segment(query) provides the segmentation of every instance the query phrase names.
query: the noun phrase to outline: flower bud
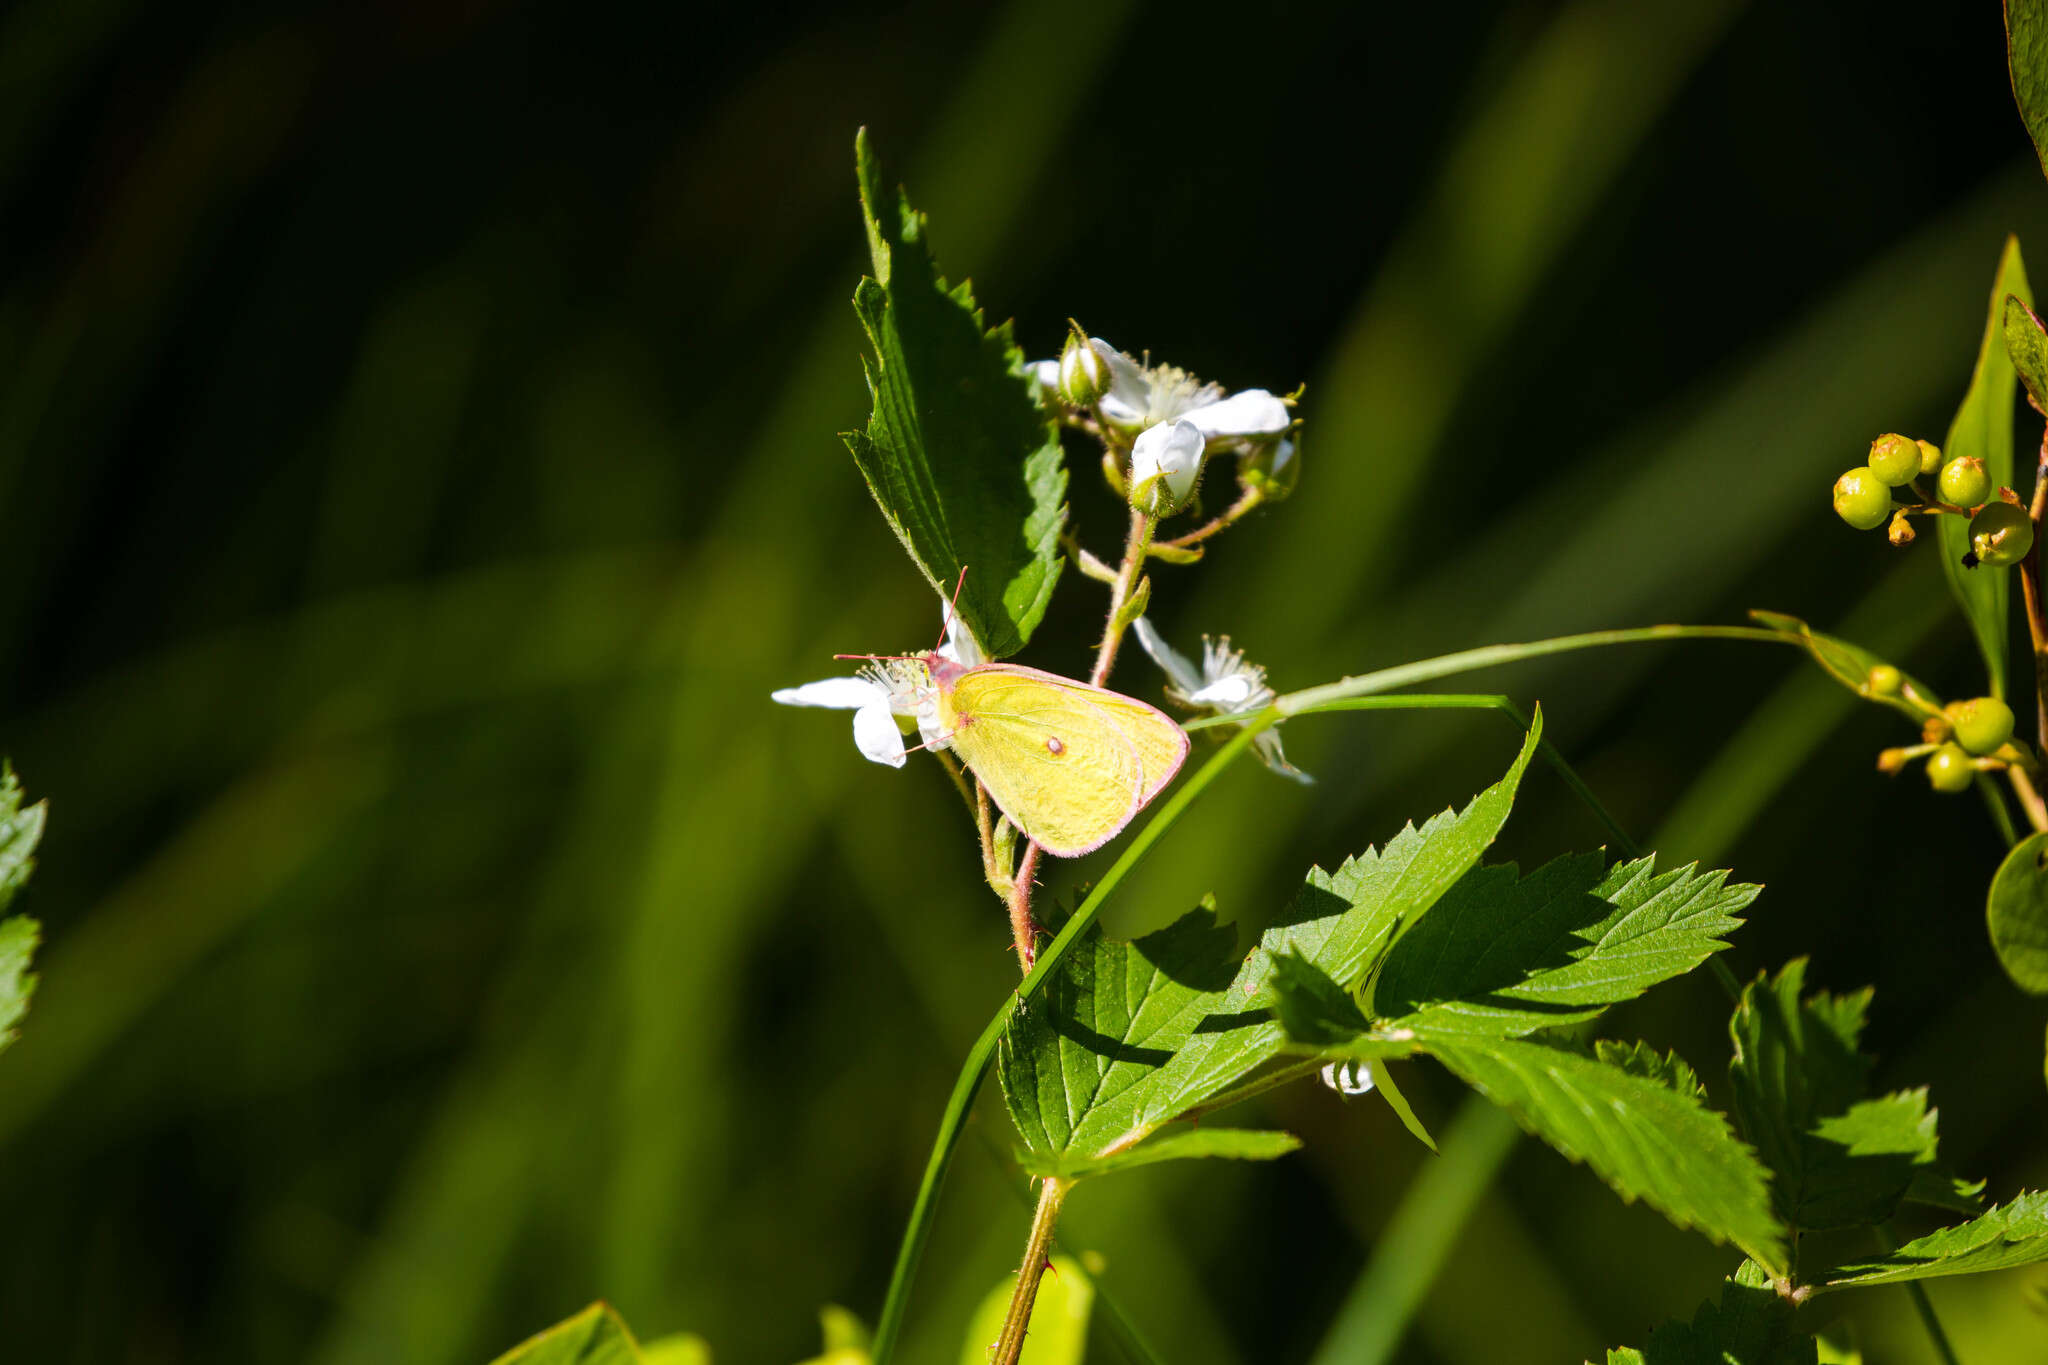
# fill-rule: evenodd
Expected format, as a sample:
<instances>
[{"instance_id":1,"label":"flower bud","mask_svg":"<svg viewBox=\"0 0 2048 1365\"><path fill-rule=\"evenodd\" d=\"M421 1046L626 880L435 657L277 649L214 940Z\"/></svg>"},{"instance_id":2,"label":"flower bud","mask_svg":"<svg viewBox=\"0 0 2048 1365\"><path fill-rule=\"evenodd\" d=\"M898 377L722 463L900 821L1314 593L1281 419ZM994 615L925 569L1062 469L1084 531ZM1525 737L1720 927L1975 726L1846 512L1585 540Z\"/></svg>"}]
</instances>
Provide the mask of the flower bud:
<instances>
[{"instance_id":1,"label":"flower bud","mask_svg":"<svg viewBox=\"0 0 2048 1365\"><path fill-rule=\"evenodd\" d=\"M1959 457L1945 464L1940 473L1937 486L1941 499L1955 506L1974 509L1989 500L1993 491L1992 484L1983 460L1975 457Z\"/></svg>"},{"instance_id":2,"label":"flower bud","mask_svg":"<svg viewBox=\"0 0 2048 1365\"><path fill-rule=\"evenodd\" d=\"M1889 486L1900 486L1911 482L1919 473L1922 455L1916 442L1899 434L1891 433L1879 437L1871 445L1867 464L1880 481Z\"/></svg>"},{"instance_id":3,"label":"flower bud","mask_svg":"<svg viewBox=\"0 0 2048 1365\"><path fill-rule=\"evenodd\" d=\"M1897 667L1887 664L1880 664L1872 667L1867 675L1866 688L1871 695L1882 697L1898 696L1903 686L1903 676Z\"/></svg>"},{"instance_id":4,"label":"flower bud","mask_svg":"<svg viewBox=\"0 0 2048 1365\"><path fill-rule=\"evenodd\" d=\"M1833 508L1846 523L1858 530L1870 530L1883 523L1891 514L1891 497L1887 487L1869 467L1856 467L1845 472L1835 483L1833 493Z\"/></svg>"},{"instance_id":5,"label":"flower bud","mask_svg":"<svg viewBox=\"0 0 2048 1365\"><path fill-rule=\"evenodd\" d=\"M2034 532L2031 520L2024 509L2006 501L1990 501L1979 508L1972 516L1969 529L1970 549L1964 560L1966 566L1985 565L1996 567L2008 566L2022 560L2033 545Z\"/></svg>"},{"instance_id":6,"label":"flower bud","mask_svg":"<svg viewBox=\"0 0 2048 1365\"><path fill-rule=\"evenodd\" d=\"M1156 424L1139 434L1132 447L1129 499L1135 509L1156 516L1166 516L1181 509L1193 494L1201 469L1206 443L1202 431L1191 421Z\"/></svg>"},{"instance_id":7,"label":"flower bud","mask_svg":"<svg viewBox=\"0 0 2048 1365\"><path fill-rule=\"evenodd\" d=\"M1927 744L1942 744L1952 737L1953 725L1944 714L1928 716L1923 722L1922 741Z\"/></svg>"},{"instance_id":8,"label":"flower bud","mask_svg":"<svg viewBox=\"0 0 2048 1365\"><path fill-rule=\"evenodd\" d=\"M1878 771L1886 775L1896 775L1905 765L1911 756L1905 748L1893 747L1880 752L1877 762Z\"/></svg>"},{"instance_id":9,"label":"flower bud","mask_svg":"<svg viewBox=\"0 0 2048 1365\"><path fill-rule=\"evenodd\" d=\"M1888 541L1894 546L1903 546L1911 543L1916 538L1916 532L1910 523L1907 511L1903 509L1894 514L1888 529Z\"/></svg>"},{"instance_id":10,"label":"flower bud","mask_svg":"<svg viewBox=\"0 0 2048 1365\"><path fill-rule=\"evenodd\" d=\"M1943 465L1943 455L1941 448L1930 442L1917 439L1915 443L1921 454L1919 473L1923 476L1933 476Z\"/></svg>"},{"instance_id":11,"label":"flower bud","mask_svg":"<svg viewBox=\"0 0 2048 1365\"><path fill-rule=\"evenodd\" d=\"M1260 443L1244 453L1239 459L1240 480L1247 488L1259 488L1266 502L1278 502L1290 495L1298 484L1300 473L1298 437L1286 436L1276 442Z\"/></svg>"},{"instance_id":12,"label":"flower bud","mask_svg":"<svg viewBox=\"0 0 2048 1365\"><path fill-rule=\"evenodd\" d=\"M1085 335L1076 330L1069 337L1060 357L1058 371L1058 387L1063 400L1077 408L1092 408L1110 385L1112 376L1108 360Z\"/></svg>"}]
</instances>

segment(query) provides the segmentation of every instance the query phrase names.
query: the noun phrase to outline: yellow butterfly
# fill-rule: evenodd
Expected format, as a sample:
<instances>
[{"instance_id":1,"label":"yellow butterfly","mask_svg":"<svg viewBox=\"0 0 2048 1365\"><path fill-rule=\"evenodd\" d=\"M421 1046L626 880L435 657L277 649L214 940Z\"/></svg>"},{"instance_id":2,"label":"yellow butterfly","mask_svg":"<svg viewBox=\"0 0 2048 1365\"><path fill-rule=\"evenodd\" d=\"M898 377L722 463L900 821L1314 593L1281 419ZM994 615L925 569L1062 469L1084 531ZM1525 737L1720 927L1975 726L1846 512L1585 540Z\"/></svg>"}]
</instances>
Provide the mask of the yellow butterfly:
<instances>
[{"instance_id":1,"label":"yellow butterfly","mask_svg":"<svg viewBox=\"0 0 2048 1365\"><path fill-rule=\"evenodd\" d=\"M1119 833L1172 779L1189 753L1189 737L1171 718L1149 704L1113 691L1024 666L998 663L965 666L935 651L912 660L927 672L935 706L939 745L952 749L983 784L1000 810L1023 835L1055 857L1076 857L1098 848Z\"/></svg>"}]
</instances>

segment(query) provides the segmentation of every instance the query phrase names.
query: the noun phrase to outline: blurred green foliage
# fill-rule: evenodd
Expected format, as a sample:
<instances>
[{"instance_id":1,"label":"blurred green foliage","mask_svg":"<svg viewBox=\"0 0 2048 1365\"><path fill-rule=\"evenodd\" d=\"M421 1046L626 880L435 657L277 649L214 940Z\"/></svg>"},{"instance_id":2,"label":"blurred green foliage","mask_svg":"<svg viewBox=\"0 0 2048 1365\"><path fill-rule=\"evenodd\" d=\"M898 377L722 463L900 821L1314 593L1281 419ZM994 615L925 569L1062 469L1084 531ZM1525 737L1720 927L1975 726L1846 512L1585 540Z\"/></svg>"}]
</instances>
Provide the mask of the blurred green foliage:
<instances>
[{"instance_id":1,"label":"blurred green foliage","mask_svg":"<svg viewBox=\"0 0 2048 1365\"><path fill-rule=\"evenodd\" d=\"M1043 4L730 10L471 3L218 9L28 0L0 18L0 506L0 743L53 812L26 908L46 926L36 1005L0 1066L0 1308L9 1359L469 1364L604 1296L643 1333L702 1332L723 1362L814 1354L819 1303L876 1303L943 1096L965 1045L1014 982L1005 929L944 781L863 764L836 719L770 708L769 689L820 675L833 651L929 641L929 603L835 438L866 413L850 294L864 259L846 145L865 122L931 214L940 256L1033 356L1053 353L1068 318L1232 385L1309 383L1302 492L1154 587L1169 639L1229 630L1286 688L1468 644L1777 607L1856 640L1958 696L1982 673L1932 562L1840 528L1822 493L1876 431L1938 432L1965 389L2002 237L2048 250L2048 191L2004 84L1995 9L1829 0L1527 0L1472 8ZM1883 1089L1934 1077L1947 1160L2003 1189L2048 1183L2040 1008L2003 979L1982 931L1982 889L2001 852L1980 811L1869 771L1897 726L1782 651L1698 644L1552 661L1475 682L1546 704L1551 736L1667 861L1708 856L1769 887L1732 950L1742 971L1811 951L1817 987L1878 986L1867 1035ZM1384 1110L1299 1086L1249 1116L1307 1137L1302 1156L1203 1173L1199 1207L1173 1163L1104 1184L1062 1230L1164 1359L1196 1365L1309 1359L1353 1295L1381 1228L1428 1159ZM1526 1144L1435 1256L1401 1360L1581 1359L1695 1309L1733 1260ZM1212 889L1227 916L1265 916L1301 875L1479 787L1498 767L1498 726L1447 714L1305 718L1287 736L1311 790L1241 764L1130 885L1112 916L1123 932L1165 925ZM949 1187L903 1359L949 1363L1026 1222L989 1100ZM1934 1285L1964 1360L2029 1359L2048 1337L2017 1274ZM1625 1026L1718 1071L1726 1004L1697 982L1626 1008ZM1552 776L1536 773L1503 843L1526 861L1601 837ZM1096 629L1097 600L1069 585L1024 660L1071 673ZM1924 1359L1904 1296L1876 1290L1853 1310L1870 1359ZM1402 1083L1454 1159L1456 1083L1422 1066ZM1115 537L1115 510L1075 480L1083 536ZM1136 656L1117 683L1154 694Z\"/></svg>"}]
</instances>

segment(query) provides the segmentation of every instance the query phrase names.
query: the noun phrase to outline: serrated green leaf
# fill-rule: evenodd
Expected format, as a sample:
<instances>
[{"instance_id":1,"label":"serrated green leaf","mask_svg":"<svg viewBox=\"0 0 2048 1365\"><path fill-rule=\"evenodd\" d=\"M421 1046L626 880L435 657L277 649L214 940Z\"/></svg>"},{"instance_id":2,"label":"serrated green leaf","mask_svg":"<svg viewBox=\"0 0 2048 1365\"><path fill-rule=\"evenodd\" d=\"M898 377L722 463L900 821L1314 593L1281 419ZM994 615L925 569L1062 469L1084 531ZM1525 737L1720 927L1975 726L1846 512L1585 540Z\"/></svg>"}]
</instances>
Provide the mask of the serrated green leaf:
<instances>
[{"instance_id":1,"label":"serrated green leaf","mask_svg":"<svg viewBox=\"0 0 2048 1365\"><path fill-rule=\"evenodd\" d=\"M1085 1357L1089 1322L1094 1302L1093 1282L1072 1258L1060 1255L1052 1257L1052 1267L1041 1279L1020 1358L1020 1365L1080 1365ZM989 1292L974 1314L960 1352L960 1365L988 1365L991 1347L998 1341L1015 1280L1013 1273Z\"/></svg>"},{"instance_id":2,"label":"serrated green leaf","mask_svg":"<svg viewBox=\"0 0 2048 1365\"><path fill-rule=\"evenodd\" d=\"M1705 1088L1694 1069L1674 1052L1660 1052L1648 1043L1639 1040L1628 1042L1602 1039L1595 1042L1595 1053L1600 1061L1649 1080L1690 1098L1702 1101L1706 1098Z\"/></svg>"},{"instance_id":3,"label":"serrated green leaf","mask_svg":"<svg viewBox=\"0 0 2048 1365\"><path fill-rule=\"evenodd\" d=\"M1319 968L1291 950L1273 955L1271 987L1275 1001L1274 1011L1292 1041L1312 1047L1341 1044L1370 1029L1370 1023L1347 992Z\"/></svg>"},{"instance_id":4,"label":"serrated green leaf","mask_svg":"<svg viewBox=\"0 0 2048 1365\"><path fill-rule=\"evenodd\" d=\"M1970 1221L1908 1242L1895 1251L1838 1265L1827 1272L1813 1286L1816 1292L2005 1269L2048 1261L2048 1192L2029 1192Z\"/></svg>"},{"instance_id":5,"label":"serrated green leaf","mask_svg":"<svg viewBox=\"0 0 2048 1365\"><path fill-rule=\"evenodd\" d=\"M1819 1345L1796 1323L1794 1306L1773 1290L1767 1271L1750 1260L1725 1282L1719 1302L1702 1303L1691 1322L1669 1322L1654 1330L1642 1352L1624 1348L1608 1352L1608 1365L1816 1365Z\"/></svg>"},{"instance_id":6,"label":"serrated green leaf","mask_svg":"<svg viewBox=\"0 0 2048 1365\"><path fill-rule=\"evenodd\" d=\"M2004 0L2010 83L2021 119L2035 147L2039 163L2048 173L2048 4L2042 0Z\"/></svg>"},{"instance_id":7,"label":"serrated green leaf","mask_svg":"<svg viewBox=\"0 0 2048 1365\"><path fill-rule=\"evenodd\" d=\"M17 1037L17 1028L32 998L37 979L28 969L39 940L39 924L28 916L14 916L0 921L0 1050L5 1050Z\"/></svg>"},{"instance_id":8,"label":"serrated green leaf","mask_svg":"<svg viewBox=\"0 0 2048 1365\"><path fill-rule=\"evenodd\" d=\"M492 1365L641 1365L641 1356L636 1342L622 1320L608 1304L594 1303L571 1318L539 1334L497 1358Z\"/></svg>"},{"instance_id":9,"label":"serrated green leaf","mask_svg":"<svg viewBox=\"0 0 2048 1365\"><path fill-rule=\"evenodd\" d=\"M2048 832L2033 834L2011 849L1994 876L1987 897L1987 922L1991 941L2001 965L2016 984L2033 994L2048 994Z\"/></svg>"},{"instance_id":10,"label":"serrated green leaf","mask_svg":"<svg viewBox=\"0 0 2048 1365\"><path fill-rule=\"evenodd\" d=\"M1057 541L1065 520L1066 473L1057 428L1031 395L1008 323L987 330L967 284L950 289L938 274L925 219L900 191L888 191L863 130L856 144L859 183L875 275L857 288L854 302L875 354L866 371L875 406L865 431L844 438L887 521L940 597L950 597L964 569L957 609L991 659L1022 649L1042 618L1064 563Z\"/></svg>"},{"instance_id":11,"label":"serrated green leaf","mask_svg":"<svg viewBox=\"0 0 2048 1365\"><path fill-rule=\"evenodd\" d=\"M1890 665L1878 655L1846 640L1814 630L1807 622L1795 616L1753 608L1748 615L1759 624L1797 639L1825 672L1860 697L1898 711L1919 725L1927 713L1905 698L1916 697L1930 707L1941 707L1940 697L1924 683L1902 672L1903 685L1899 696L1883 696L1872 693L1867 683L1871 669ZM1955 521L1959 518L1943 517L1938 521Z\"/></svg>"},{"instance_id":12,"label":"serrated green leaf","mask_svg":"<svg viewBox=\"0 0 2048 1365\"><path fill-rule=\"evenodd\" d=\"M2010 294L2031 305L2031 295L2016 238L2007 237L1990 295L1988 316L1970 385L1943 442L1944 458L1973 457L1983 460L1995 488L2014 484L2013 439L2015 373L2004 343L2005 298ZM1994 695L2005 696L2009 636L2009 577L2006 569L1964 568L1962 561L1969 548L1967 520L1956 516L1934 517L1943 569L1982 652Z\"/></svg>"},{"instance_id":13,"label":"serrated green leaf","mask_svg":"<svg viewBox=\"0 0 2048 1365\"><path fill-rule=\"evenodd\" d=\"M33 855L44 829L48 807L43 801L23 809L21 788L11 767L0 763L0 911L4 911L33 871Z\"/></svg>"},{"instance_id":14,"label":"serrated green leaf","mask_svg":"<svg viewBox=\"0 0 2048 1365\"><path fill-rule=\"evenodd\" d=\"M1659 875L1651 858L1609 867L1600 853L1563 856L1520 880L1513 865L1478 868L1467 874L1389 955L1373 994L1386 1029L1512 1037L1589 1018L1695 967L1722 948L1760 887L1725 884L1725 872L1698 873L1693 865Z\"/></svg>"},{"instance_id":15,"label":"serrated green leaf","mask_svg":"<svg viewBox=\"0 0 2048 1365\"><path fill-rule=\"evenodd\" d=\"M1784 1233L1771 1210L1767 1174L1753 1152L1736 1138L1724 1118L1691 1095L1577 1052L1525 1040L1424 1037L1426 1051L1570 1160L1584 1162L1626 1200L1641 1199L1678 1226L1695 1228L1716 1242L1731 1242L1768 1267L1784 1266Z\"/></svg>"},{"instance_id":16,"label":"serrated green leaf","mask_svg":"<svg viewBox=\"0 0 2048 1365\"><path fill-rule=\"evenodd\" d=\"M2007 296L2004 303L2004 336L2008 358L2033 407L2039 412L2048 412L2048 330L2029 306L2017 297Z\"/></svg>"},{"instance_id":17,"label":"serrated green leaf","mask_svg":"<svg viewBox=\"0 0 2048 1365\"><path fill-rule=\"evenodd\" d=\"M1096 928L1067 958L1038 999L1013 1017L998 1054L998 1073L1011 1115L1028 1152L1042 1161L1080 1163L1135 1144L1159 1124L1145 1122L1157 1075L1198 1027L1216 1013L1237 970L1236 933L1203 908L1134 943L1108 939Z\"/></svg>"},{"instance_id":18,"label":"serrated green leaf","mask_svg":"<svg viewBox=\"0 0 2048 1365\"><path fill-rule=\"evenodd\" d=\"M1281 1131L1202 1127L1151 1138L1131 1147L1101 1156L1077 1159L1043 1158L1028 1152L1020 1153L1020 1165L1033 1176L1071 1180L1174 1160L1212 1158L1247 1160L1272 1160L1298 1149L1302 1143L1295 1136Z\"/></svg>"},{"instance_id":19,"label":"serrated green leaf","mask_svg":"<svg viewBox=\"0 0 2048 1365\"><path fill-rule=\"evenodd\" d=\"M1840 997L1803 991L1804 959L1789 963L1775 979L1760 978L1745 989L1730 1026L1735 1052L1730 1068L1733 1107L1744 1132L1773 1173L1773 1199L1781 1217L1795 1228L1830 1228L1883 1223L1915 1187L1935 1203L1957 1200L1968 1190L1942 1169L1937 1156L1936 1117L1923 1090L1870 1098L1866 1092L1870 1063L1857 1049L1870 996L1867 990Z\"/></svg>"}]
</instances>

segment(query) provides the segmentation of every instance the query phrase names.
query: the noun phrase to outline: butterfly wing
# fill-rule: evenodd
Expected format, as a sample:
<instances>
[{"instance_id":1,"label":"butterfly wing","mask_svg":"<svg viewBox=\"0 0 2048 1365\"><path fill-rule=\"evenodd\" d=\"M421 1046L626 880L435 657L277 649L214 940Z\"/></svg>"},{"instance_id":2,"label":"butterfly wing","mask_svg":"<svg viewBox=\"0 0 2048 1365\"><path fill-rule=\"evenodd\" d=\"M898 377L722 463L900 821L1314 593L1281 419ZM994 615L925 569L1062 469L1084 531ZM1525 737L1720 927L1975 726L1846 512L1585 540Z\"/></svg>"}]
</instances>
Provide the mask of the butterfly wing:
<instances>
[{"instance_id":1,"label":"butterfly wing","mask_svg":"<svg viewBox=\"0 0 2048 1365\"><path fill-rule=\"evenodd\" d=\"M1080 856L1114 837L1173 777L1188 752L1187 735L1164 714L1136 699L1035 669L997 664L969 669L945 690L941 719L956 750L1019 829L1055 856Z\"/></svg>"},{"instance_id":2,"label":"butterfly wing","mask_svg":"<svg viewBox=\"0 0 2048 1365\"><path fill-rule=\"evenodd\" d=\"M1140 755L1112 714L1081 693L1053 684L1034 670L986 666L967 671L951 688L940 718L949 730L949 745L976 774L1000 809L1023 834L1055 856L1074 857L1096 849L1122 829L1141 806L1145 772Z\"/></svg>"}]
</instances>

